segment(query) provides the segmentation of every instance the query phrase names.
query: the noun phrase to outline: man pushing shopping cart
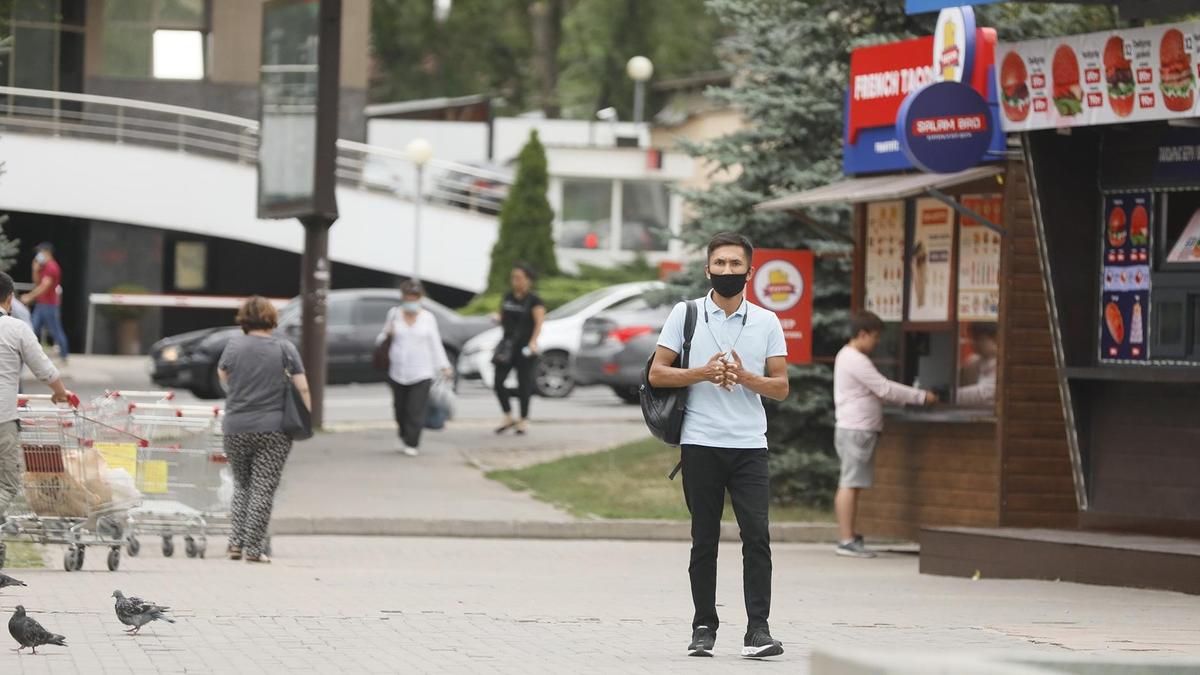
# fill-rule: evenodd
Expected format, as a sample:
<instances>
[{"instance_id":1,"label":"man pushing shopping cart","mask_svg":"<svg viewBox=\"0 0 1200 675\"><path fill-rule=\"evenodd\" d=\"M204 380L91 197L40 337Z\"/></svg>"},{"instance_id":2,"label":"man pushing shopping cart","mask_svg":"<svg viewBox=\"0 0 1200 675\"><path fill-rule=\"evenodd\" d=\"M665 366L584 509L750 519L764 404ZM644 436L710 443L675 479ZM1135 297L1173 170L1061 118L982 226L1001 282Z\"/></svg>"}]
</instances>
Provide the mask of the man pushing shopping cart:
<instances>
[{"instance_id":1,"label":"man pushing shopping cart","mask_svg":"<svg viewBox=\"0 0 1200 675\"><path fill-rule=\"evenodd\" d=\"M28 366L38 380L48 385L52 392L52 400L56 403L67 403L75 398L64 386L57 370L46 355L29 325L11 316L14 293L14 282L8 274L0 271L0 516L5 515L9 505L22 489L22 466L17 407L18 391L23 367ZM0 556L2 556L4 544L0 541Z\"/></svg>"}]
</instances>

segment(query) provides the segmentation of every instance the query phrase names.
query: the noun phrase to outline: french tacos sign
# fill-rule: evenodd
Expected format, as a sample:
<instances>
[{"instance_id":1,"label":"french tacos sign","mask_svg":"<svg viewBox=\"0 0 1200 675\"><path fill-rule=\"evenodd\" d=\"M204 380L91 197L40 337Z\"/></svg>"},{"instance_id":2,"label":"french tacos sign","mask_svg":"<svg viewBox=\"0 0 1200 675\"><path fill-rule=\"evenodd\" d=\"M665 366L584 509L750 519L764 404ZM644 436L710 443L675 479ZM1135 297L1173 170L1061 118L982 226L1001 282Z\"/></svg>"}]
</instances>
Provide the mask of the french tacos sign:
<instances>
[{"instance_id":1,"label":"french tacos sign","mask_svg":"<svg viewBox=\"0 0 1200 675\"><path fill-rule=\"evenodd\" d=\"M1000 63L995 80L1001 97L1001 121L1006 132L1194 117L1200 114L1200 103L1197 96L1197 78L1200 72L1200 22L1188 22L999 45L997 53Z\"/></svg>"}]
</instances>

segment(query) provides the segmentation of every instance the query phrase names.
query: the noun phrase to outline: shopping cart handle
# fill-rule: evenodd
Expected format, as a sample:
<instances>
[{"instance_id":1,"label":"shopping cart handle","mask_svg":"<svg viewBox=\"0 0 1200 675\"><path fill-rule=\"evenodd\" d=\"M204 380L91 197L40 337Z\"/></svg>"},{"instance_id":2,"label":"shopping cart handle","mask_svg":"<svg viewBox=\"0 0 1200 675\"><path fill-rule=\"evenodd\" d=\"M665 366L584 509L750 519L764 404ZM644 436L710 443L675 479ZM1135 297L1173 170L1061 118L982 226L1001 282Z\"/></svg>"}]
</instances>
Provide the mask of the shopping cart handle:
<instances>
[{"instance_id":1,"label":"shopping cart handle","mask_svg":"<svg viewBox=\"0 0 1200 675\"><path fill-rule=\"evenodd\" d=\"M72 408L79 408L81 402L79 396L73 392L68 391L68 402Z\"/></svg>"}]
</instances>

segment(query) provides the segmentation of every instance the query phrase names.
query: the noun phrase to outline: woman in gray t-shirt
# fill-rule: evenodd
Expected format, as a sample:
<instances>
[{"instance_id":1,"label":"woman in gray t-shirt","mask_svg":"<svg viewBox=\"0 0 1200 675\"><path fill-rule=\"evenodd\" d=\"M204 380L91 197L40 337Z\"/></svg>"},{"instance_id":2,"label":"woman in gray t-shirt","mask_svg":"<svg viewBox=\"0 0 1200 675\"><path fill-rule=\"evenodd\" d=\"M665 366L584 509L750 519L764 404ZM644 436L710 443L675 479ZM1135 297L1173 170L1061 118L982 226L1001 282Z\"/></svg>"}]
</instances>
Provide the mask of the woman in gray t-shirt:
<instances>
[{"instance_id":1,"label":"woman in gray t-shirt","mask_svg":"<svg viewBox=\"0 0 1200 675\"><path fill-rule=\"evenodd\" d=\"M292 444L292 438L282 430L283 408L289 376L302 395L306 406L311 408L308 385L299 354L292 343L272 336L278 321L278 313L272 304L262 296L252 296L240 308L236 320L245 334L230 340L219 362L219 375L227 390L226 410L224 424L224 447L234 475L234 493L231 510L232 530L228 550L230 559L262 563L271 562L263 550L276 491Z\"/></svg>"}]
</instances>

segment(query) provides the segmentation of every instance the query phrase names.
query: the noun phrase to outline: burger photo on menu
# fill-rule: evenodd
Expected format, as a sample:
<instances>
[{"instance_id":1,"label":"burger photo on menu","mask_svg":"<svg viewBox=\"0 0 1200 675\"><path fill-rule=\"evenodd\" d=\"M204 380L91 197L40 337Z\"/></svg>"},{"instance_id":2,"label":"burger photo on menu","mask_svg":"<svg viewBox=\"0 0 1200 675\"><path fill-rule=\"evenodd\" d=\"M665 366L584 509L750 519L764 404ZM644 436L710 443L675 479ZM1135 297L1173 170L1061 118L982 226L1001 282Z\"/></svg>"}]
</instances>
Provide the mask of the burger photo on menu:
<instances>
[{"instance_id":1,"label":"burger photo on menu","mask_svg":"<svg viewBox=\"0 0 1200 675\"><path fill-rule=\"evenodd\" d=\"M1169 110L1179 112L1191 110L1194 104L1194 87L1195 77L1191 68L1191 57L1186 49L1182 32L1177 29L1169 29L1164 33L1160 46L1160 86L1162 90L1164 103Z\"/></svg>"},{"instance_id":2,"label":"burger photo on menu","mask_svg":"<svg viewBox=\"0 0 1200 675\"><path fill-rule=\"evenodd\" d=\"M1110 247L1115 249L1120 248L1124 245L1128 234L1126 213L1124 209L1118 206L1111 211L1108 221L1107 239Z\"/></svg>"},{"instance_id":3,"label":"burger photo on menu","mask_svg":"<svg viewBox=\"0 0 1200 675\"><path fill-rule=\"evenodd\" d=\"M1009 52L1004 58L1001 68L1002 105L1006 116L1010 121L1019 122L1027 118L1030 107L1030 94L1027 84L1027 71L1023 59L1015 52Z\"/></svg>"},{"instance_id":4,"label":"burger photo on menu","mask_svg":"<svg viewBox=\"0 0 1200 675\"><path fill-rule=\"evenodd\" d=\"M1139 203L1132 211L1130 218L1130 240L1133 246L1143 246L1147 245L1149 238L1149 215L1147 209Z\"/></svg>"},{"instance_id":5,"label":"burger photo on menu","mask_svg":"<svg viewBox=\"0 0 1200 675\"><path fill-rule=\"evenodd\" d=\"M1125 56L1124 41L1120 36L1111 36L1108 41L1105 48L1103 58L1107 81L1109 103L1116 116L1123 117L1129 116L1132 112L1134 104L1135 83L1131 63Z\"/></svg>"},{"instance_id":6,"label":"burger photo on menu","mask_svg":"<svg viewBox=\"0 0 1200 675\"><path fill-rule=\"evenodd\" d=\"M1064 44L1059 46L1054 55L1052 65L1054 103L1059 115L1066 117L1074 116L1080 114L1083 109L1082 96L1083 92L1080 83L1080 69L1077 57L1073 49L1069 46Z\"/></svg>"}]
</instances>

